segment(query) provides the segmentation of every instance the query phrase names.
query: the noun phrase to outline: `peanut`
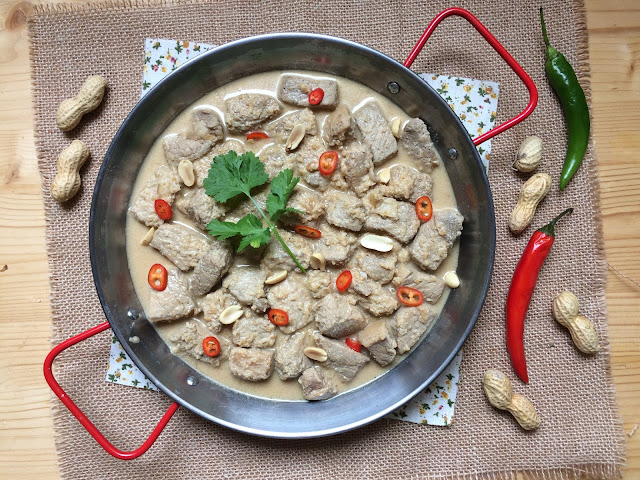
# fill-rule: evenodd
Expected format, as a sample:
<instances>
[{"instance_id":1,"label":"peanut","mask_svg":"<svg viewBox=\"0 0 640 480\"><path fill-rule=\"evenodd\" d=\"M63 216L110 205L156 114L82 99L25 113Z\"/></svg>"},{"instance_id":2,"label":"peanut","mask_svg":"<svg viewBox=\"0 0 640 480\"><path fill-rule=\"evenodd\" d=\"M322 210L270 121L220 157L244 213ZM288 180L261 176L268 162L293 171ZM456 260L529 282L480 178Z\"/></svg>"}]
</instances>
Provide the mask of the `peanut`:
<instances>
[{"instance_id":1,"label":"peanut","mask_svg":"<svg viewBox=\"0 0 640 480\"><path fill-rule=\"evenodd\" d=\"M321 253L313 253L310 257L309 264L311 268L318 270L325 271L326 264L326 260L323 254Z\"/></svg>"},{"instance_id":2,"label":"peanut","mask_svg":"<svg viewBox=\"0 0 640 480\"><path fill-rule=\"evenodd\" d=\"M555 319L562 325L569 329L573 341L577 348L584 353L589 354L593 354L600 351L598 335L594 325L590 320L583 316L578 315L579 309L579 303L577 298L571 291L564 291L555 297L553 301L553 311Z\"/></svg>"},{"instance_id":3,"label":"peanut","mask_svg":"<svg viewBox=\"0 0 640 480\"><path fill-rule=\"evenodd\" d=\"M184 159L179 162L178 167L178 173L185 186L190 187L195 183L195 177L193 164L189 159Z\"/></svg>"},{"instance_id":4,"label":"peanut","mask_svg":"<svg viewBox=\"0 0 640 480\"><path fill-rule=\"evenodd\" d=\"M496 408L509 411L524 430L532 430L538 427L542 423L532 403L524 396L513 392L511 383L504 373L493 369L489 369L484 373L483 380L483 386L485 394L489 402Z\"/></svg>"},{"instance_id":5,"label":"peanut","mask_svg":"<svg viewBox=\"0 0 640 480\"><path fill-rule=\"evenodd\" d=\"M328 359L328 355L326 351L320 348L316 347L306 347L303 351L304 355L313 360L320 362L324 362Z\"/></svg>"},{"instance_id":6,"label":"peanut","mask_svg":"<svg viewBox=\"0 0 640 480\"><path fill-rule=\"evenodd\" d=\"M549 174L543 173L539 173L534 175L525 182L521 189L518 202L511 214L509 222L509 227L512 232L517 235L523 232L524 230L531 222L535 213L537 206L550 190L552 180Z\"/></svg>"},{"instance_id":7,"label":"peanut","mask_svg":"<svg viewBox=\"0 0 640 480\"><path fill-rule=\"evenodd\" d=\"M536 169L542 157L542 150L543 144L542 139L536 136L531 136L524 139L519 148L514 165L517 170L521 172L530 172Z\"/></svg>"},{"instance_id":8,"label":"peanut","mask_svg":"<svg viewBox=\"0 0 640 480\"><path fill-rule=\"evenodd\" d=\"M57 173L51 185L50 190L51 197L58 202L64 202L72 198L78 191L81 185L81 178L78 172L88 158L90 154L89 150L84 143L78 140L74 140L69 146L62 151L57 161Z\"/></svg>"},{"instance_id":9,"label":"peanut","mask_svg":"<svg viewBox=\"0 0 640 480\"><path fill-rule=\"evenodd\" d=\"M97 76L90 76L84 83L75 97L63 101L58 108L56 115L56 122L59 128L64 131L70 131L78 125L83 115L96 109L102 100L105 92L107 81L104 77Z\"/></svg>"}]
</instances>

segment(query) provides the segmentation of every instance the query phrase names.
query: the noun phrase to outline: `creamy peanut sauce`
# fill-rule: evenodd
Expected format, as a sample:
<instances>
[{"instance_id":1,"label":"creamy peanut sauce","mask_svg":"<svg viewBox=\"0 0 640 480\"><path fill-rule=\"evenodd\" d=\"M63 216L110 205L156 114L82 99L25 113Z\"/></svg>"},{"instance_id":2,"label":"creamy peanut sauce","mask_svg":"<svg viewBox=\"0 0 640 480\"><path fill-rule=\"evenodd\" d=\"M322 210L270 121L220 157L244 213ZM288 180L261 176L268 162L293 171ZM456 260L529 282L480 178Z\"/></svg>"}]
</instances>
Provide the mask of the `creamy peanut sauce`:
<instances>
[{"instance_id":1,"label":"creamy peanut sauce","mask_svg":"<svg viewBox=\"0 0 640 480\"><path fill-rule=\"evenodd\" d=\"M162 142L167 135L175 134L186 129L193 108L204 106L215 109L224 122L224 100L239 93L261 93L277 97L278 81L283 72L266 72L232 82L204 96L180 114L167 128L153 145L144 161L136 179L131 198L135 200L159 164L166 164ZM247 381L232 375L225 357L218 367L197 360L187 354L176 354L184 361L202 374L223 385L255 396L287 400L303 400L302 391L297 379L281 380L275 370L267 380L256 382ZM150 266L157 262L170 267L171 262L150 246L141 246L140 241L148 231L148 227L127 215L126 228L126 243L129 266L135 290L143 307L147 308L151 289L146 280ZM303 74L317 78L332 78L338 80L339 102L346 105L351 111L370 100L376 100L390 124L395 118L399 118L402 125L411 118L392 102L367 87L345 78L299 71L287 71L287 73ZM397 355L392 364L382 367L372 360L362 368L351 382L346 383L337 377L329 368L326 372L340 392L348 390L368 382L388 371L404 359L407 354ZM433 190L431 197L434 209L456 207L453 190L445 169L442 164L432 172ZM185 321L197 321L205 332L205 324L200 315L171 322L162 322L153 324L160 336L171 346L170 337L182 329ZM375 173L402 163L414 168L415 163L399 143L397 154L376 168ZM458 257L458 241L436 272L428 272L442 278L446 272L456 270ZM246 142L246 135L232 135L226 132L226 140L234 139L244 144L247 151L252 150L259 156L261 150L274 143L269 140L254 142ZM189 219L173 208L172 222L183 224L204 235ZM223 325L222 332L214 334L223 343L231 344L231 325ZM325 118L330 111L324 110L314 110L320 136ZM445 291L437 303L429 307L440 312L446 301L450 289L445 286ZM248 264L246 255L235 255L234 264L239 266ZM334 279L343 269L327 265L327 269ZM282 115L301 108L283 104ZM278 328L276 345L285 335ZM184 187L178 196L189 190ZM395 293L396 288L389 284L389 288Z\"/></svg>"}]
</instances>

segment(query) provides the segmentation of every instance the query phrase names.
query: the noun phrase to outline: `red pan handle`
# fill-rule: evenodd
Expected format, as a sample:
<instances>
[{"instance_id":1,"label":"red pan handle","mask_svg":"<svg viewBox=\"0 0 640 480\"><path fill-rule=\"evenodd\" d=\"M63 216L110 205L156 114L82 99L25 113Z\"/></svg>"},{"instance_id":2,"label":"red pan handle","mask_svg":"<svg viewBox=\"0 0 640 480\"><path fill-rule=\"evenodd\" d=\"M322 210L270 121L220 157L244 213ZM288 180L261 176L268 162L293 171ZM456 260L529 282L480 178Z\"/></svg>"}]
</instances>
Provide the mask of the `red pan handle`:
<instances>
[{"instance_id":1,"label":"red pan handle","mask_svg":"<svg viewBox=\"0 0 640 480\"><path fill-rule=\"evenodd\" d=\"M516 125L530 115L536 107L538 98L538 93L535 85L533 81L530 77L511 55L478 19L468 11L458 7L454 7L445 10L438 14L431 22L405 61L404 66L410 68L416 58L435 29L441 21L450 16L454 15L462 17L470 23L488 42L494 49L506 62L524 83L529 92L529 102L526 108L518 115L487 132L474 139L473 142L476 146L498 134Z\"/></svg>"},{"instance_id":2,"label":"red pan handle","mask_svg":"<svg viewBox=\"0 0 640 480\"><path fill-rule=\"evenodd\" d=\"M82 425L107 452L118 459L127 460L131 460L140 456L146 452L156 440L170 419L177 409L179 405L175 402L170 406L145 442L138 448L129 452L123 451L113 446L100 432L97 428L82 412L64 391L60 386L53 376L52 367L53 362L57 355L67 348L111 327L108 322L104 322L78 335L66 340L55 347L51 351L46 357L44 365L44 375L47 382L53 391L60 399L63 403Z\"/></svg>"}]
</instances>

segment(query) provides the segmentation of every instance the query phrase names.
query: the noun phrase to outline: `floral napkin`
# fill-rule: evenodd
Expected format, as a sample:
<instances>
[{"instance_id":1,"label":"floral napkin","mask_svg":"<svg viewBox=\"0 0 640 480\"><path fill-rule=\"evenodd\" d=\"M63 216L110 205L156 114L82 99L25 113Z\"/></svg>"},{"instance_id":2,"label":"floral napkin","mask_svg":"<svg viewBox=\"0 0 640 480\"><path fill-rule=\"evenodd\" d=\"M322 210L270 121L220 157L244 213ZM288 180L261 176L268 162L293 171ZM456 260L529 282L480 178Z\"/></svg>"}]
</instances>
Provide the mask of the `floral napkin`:
<instances>
[{"instance_id":1,"label":"floral napkin","mask_svg":"<svg viewBox=\"0 0 640 480\"><path fill-rule=\"evenodd\" d=\"M419 75L440 94L459 117L472 138L490 130L495 124L499 87L497 83L466 78L423 73ZM386 417L422 424L445 426L450 424L453 419L462 352L461 350L439 377L422 392L402 407ZM187 61L216 46L194 42L160 39L146 39L141 92L141 98L166 75ZM131 361L115 336L113 335L106 381L151 390L158 390ZM491 149L491 140L478 147L484 167L488 171Z\"/></svg>"}]
</instances>

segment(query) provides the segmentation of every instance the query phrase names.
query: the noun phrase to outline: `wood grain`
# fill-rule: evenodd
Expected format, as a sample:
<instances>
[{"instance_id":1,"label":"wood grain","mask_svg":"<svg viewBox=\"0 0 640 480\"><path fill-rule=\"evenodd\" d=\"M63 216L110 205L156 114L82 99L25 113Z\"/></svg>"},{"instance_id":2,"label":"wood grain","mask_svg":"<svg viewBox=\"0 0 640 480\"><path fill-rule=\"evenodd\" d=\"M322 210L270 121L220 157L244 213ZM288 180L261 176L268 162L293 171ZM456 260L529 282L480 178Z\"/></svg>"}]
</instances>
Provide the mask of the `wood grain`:
<instances>
[{"instance_id":1,"label":"wood grain","mask_svg":"<svg viewBox=\"0 0 640 480\"><path fill-rule=\"evenodd\" d=\"M0 476L5 479L21 479L35 477L46 480L58 478L49 401L50 393L42 377L42 363L49 349L50 317L48 271L44 234L44 217L33 137L28 47L25 20L34 2L0 0L0 152L0 266L8 265L0 274L0 455ZM607 295L614 376L628 443L628 467L624 478L640 478L640 327L640 285L640 257L637 253L640 237L640 164L638 157L640 146L640 5L638 1L587 0L592 75L594 134L599 164L605 244L610 268L607 286Z\"/></svg>"}]
</instances>

